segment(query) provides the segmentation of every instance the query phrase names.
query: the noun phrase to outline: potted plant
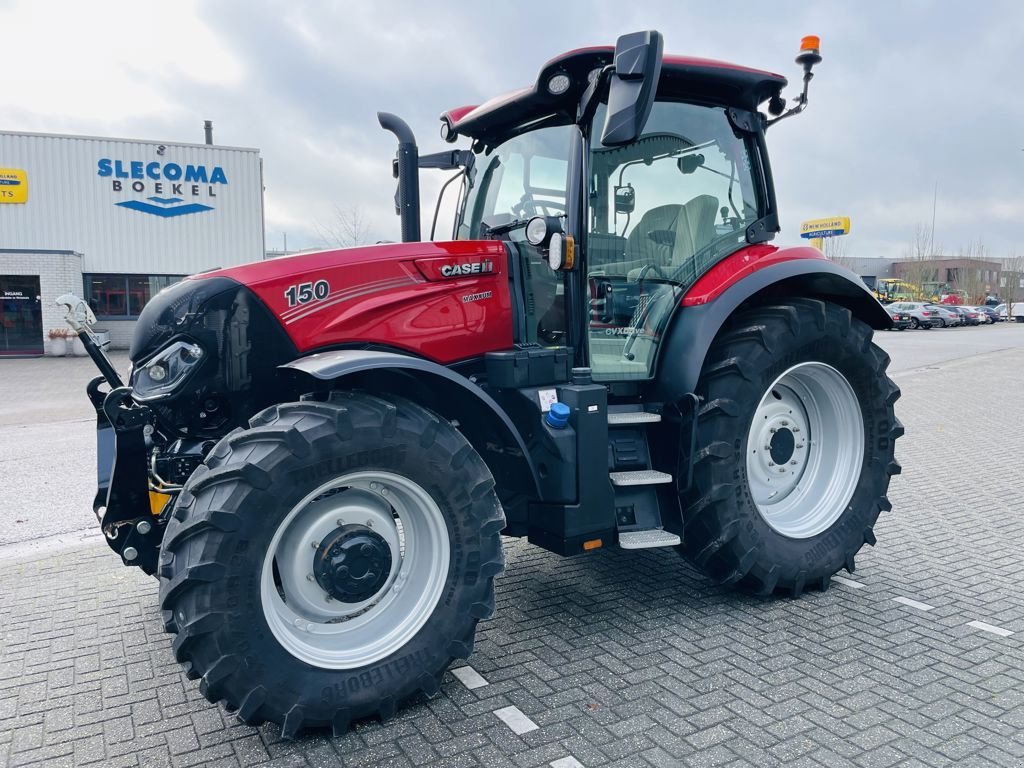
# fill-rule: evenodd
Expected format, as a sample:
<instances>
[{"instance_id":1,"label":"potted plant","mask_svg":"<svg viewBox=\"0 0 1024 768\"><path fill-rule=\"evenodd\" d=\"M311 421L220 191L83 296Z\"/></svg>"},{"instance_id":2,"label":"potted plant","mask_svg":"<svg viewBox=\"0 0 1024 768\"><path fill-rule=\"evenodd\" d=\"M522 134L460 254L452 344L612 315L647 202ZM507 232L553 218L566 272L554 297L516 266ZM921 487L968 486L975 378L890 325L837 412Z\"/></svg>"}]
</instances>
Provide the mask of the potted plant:
<instances>
[{"instance_id":1,"label":"potted plant","mask_svg":"<svg viewBox=\"0 0 1024 768\"><path fill-rule=\"evenodd\" d=\"M67 329L57 328L49 330L48 334L49 342L49 353L51 356L64 357L67 353Z\"/></svg>"}]
</instances>

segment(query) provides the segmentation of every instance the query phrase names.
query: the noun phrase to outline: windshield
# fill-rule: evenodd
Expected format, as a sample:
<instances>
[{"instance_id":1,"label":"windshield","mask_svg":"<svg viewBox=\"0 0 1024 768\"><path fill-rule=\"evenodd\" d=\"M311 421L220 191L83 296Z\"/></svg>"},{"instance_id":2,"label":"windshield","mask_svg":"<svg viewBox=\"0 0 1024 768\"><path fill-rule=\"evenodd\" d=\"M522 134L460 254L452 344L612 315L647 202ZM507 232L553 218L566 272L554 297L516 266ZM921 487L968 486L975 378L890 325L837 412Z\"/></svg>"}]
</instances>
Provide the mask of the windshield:
<instances>
[{"instance_id":1,"label":"windshield","mask_svg":"<svg viewBox=\"0 0 1024 768\"><path fill-rule=\"evenodd\" d=\"M524 221L535 215L564 215L566 209L568 161L574 126L564 125L539 129L512 138L485 155L479 156L471 173L462 219L456 231L456 239L481 239L486 233L486 229Z\"/></svg>"}]
</instances>

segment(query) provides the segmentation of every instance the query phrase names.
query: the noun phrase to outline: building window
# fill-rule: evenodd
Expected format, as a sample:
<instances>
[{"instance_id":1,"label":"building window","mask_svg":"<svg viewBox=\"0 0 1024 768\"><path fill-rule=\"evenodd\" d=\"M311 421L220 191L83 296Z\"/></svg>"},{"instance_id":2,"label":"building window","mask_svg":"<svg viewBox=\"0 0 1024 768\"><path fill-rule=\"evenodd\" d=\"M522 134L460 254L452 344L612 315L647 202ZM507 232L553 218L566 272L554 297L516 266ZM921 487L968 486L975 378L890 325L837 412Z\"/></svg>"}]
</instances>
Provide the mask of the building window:
<instances>
[{"instance_id":1,"label":"building window","mask_svg":"<svg viewBox=\"0 0 1024 768\"><path fill-rule=\"evenodd\" d=\"M98 319L132 319L137 317L149 300L161 290L181 280L185 276L175 275L118 275L84 274L85 297Z\"/></svg>"}]
</instances>

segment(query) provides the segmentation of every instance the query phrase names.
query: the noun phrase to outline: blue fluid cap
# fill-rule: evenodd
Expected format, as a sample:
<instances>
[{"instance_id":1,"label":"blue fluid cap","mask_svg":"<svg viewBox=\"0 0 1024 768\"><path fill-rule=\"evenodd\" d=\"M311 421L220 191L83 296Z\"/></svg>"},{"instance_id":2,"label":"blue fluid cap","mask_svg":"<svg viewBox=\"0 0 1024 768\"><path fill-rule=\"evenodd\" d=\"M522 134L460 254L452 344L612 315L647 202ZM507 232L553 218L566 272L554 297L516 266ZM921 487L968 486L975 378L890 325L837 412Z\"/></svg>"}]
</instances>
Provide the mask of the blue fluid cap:
<instances>
[{"instance_id":1,"label":"blue fluid cap","mask_svg":"<svg viewBox=\"0 0 1024 768\"><path fill-rule=\"evenodd\" d=\"M563 403L557 402L552 404L545 418L547 424L553 428L562 429L568 425L570 414L570 407Z\"/></svg>"}]
</instances>

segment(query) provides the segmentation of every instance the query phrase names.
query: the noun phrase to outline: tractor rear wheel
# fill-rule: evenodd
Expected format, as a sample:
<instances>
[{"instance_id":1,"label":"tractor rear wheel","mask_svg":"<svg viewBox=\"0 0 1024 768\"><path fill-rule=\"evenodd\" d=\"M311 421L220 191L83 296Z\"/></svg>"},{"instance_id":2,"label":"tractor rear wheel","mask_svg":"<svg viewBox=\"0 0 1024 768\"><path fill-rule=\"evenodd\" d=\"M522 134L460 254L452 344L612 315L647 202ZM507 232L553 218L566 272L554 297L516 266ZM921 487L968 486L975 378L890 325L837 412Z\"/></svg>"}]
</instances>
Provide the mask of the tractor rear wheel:
<instances>
[{"instance_id":1,"label":"tractor rear wheel","mask_svg":"<svg viewBox=\"0 0 1024 768\"><path fill-rule=\"evenodd\" d=\"M894 441L904 432L892 409L900 391L885 373L890 358L872 342L872 330L843 307L817 300L791 299L782 304L755 308L737 315L716 339L706 359L697 390L702 399L691 489L681 497L684 520L683 553L710 577L764 595L780 590L796 596L809 587L827 589L831 576L843 567L852 572L861 546L875 543L873 527L880 512L892 508L886 497L890 477L901 470L894 458Z\"/></svg>"},{"instance_id":2,"label":"tractor rear wheel","mask_svg":"<svg viewBox=\"0 0 1024 768\"><path fill-rule=\"evenodd\" d=\"M174 652L209 701L222 701L246 723L277 722L287 738L309 727L330 727L339 735L354 721L369 716L390 717L403 701L419 693L433 695L452 660L471 654L477 621L494 613L494 578L504 567L499 534L505 523L488 468L455 427L407 399L336 392L327 403L310 400L270 407L219 442L179 496L166 532L159 566L161 604L167 630L176 633Z\"/></svg>"}]
</instances>

